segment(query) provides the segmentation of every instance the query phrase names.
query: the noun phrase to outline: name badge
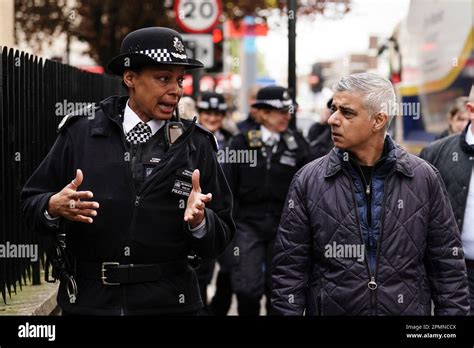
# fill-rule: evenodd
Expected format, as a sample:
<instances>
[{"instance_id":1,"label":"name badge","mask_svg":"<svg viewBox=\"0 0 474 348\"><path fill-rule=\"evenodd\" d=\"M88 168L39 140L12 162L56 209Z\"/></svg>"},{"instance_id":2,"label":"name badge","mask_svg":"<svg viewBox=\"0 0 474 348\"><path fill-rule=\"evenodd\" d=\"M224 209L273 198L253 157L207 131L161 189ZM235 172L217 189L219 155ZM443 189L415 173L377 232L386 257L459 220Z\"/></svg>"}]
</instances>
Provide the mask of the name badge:
<instances>
[{"instance_id":1,"label":"name badge","mask_svg":"<svg viewBox=\"0 0 474 348\"><path fill-rule=\"evenodd\" d=\"M192 188L192 183L178 179L175 180L172 190L171 191L171 192L176 194L188 197L190 195Z\"/></svg>"},{"instance_id":2,"label":"name badge","mask_svg":"<svg viewBox=\"0 0 474 348\"><path fill-rule=\"evenodd\" d=\"M192 178L193 169L180 169L176 171L176 175L179 176L186 178Z\"/></svg>"},{"instance_id":3,"label":"name badge","mask_svg":"<svg viewBox=\"0 0 474 348\"><path fill-rule=\"evenodd\" d=\"M296 166L296 158L292 156L286 155L282 155L280 159L280 163L284 165L292 166L292 167Z\"/></svg>"}]
</instances>

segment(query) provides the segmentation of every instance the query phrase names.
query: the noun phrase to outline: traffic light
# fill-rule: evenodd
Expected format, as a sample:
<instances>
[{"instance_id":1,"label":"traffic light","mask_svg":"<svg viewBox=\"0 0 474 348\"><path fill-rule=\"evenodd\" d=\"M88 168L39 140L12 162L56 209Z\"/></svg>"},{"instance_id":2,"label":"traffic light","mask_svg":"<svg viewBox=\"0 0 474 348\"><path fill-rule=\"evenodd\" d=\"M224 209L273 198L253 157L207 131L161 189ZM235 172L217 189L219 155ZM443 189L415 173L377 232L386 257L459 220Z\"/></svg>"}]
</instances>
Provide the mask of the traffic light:
<instances>
[{"instance_id":1,"label":"traffic light","mask_svg":"<svg viewBox=\"0 0 474 348\"><path fill-rule=\"evenodd\" d=\"M312 67L312 71L309 77L309 81L310 87L313 93L316 93L321 92L323 86L324 80L322 74L322 69L320 65L321 64L315 63Z\"/></svg>"},{"instance_id":2,"label":"traffic light","mask_svg":"<svg viewBox=\"0 0 474 348\"><path fill-rule=\"evenodd\" d=\"M212 37L214 45L214 62L213 66L207 69L207 72L212 73L223 73L224 45L223 25L220 24L212 30Z\"/></svg>"}]
</instances>

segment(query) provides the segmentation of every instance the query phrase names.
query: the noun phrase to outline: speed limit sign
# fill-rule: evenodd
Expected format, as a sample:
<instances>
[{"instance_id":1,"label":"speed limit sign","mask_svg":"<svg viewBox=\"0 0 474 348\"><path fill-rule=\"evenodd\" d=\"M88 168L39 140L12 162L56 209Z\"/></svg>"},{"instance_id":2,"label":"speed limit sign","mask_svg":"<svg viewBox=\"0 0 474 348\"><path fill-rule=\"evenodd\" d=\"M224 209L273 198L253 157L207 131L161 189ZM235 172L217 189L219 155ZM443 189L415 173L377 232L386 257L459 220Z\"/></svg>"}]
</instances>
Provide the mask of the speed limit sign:
<instances>
[{"instance_id":1,"label":"speed limit sign","mask_svg":"<svg viewBox=\"0 0 474 348\"><path fill-rule=\"evenodd\" d=\"M177 23L185 32L194 33L205 33L209 32L218 24L219 18L222 12L222 0L175 0L174 8L176 16Z\"/></svg>"}]
</instances>

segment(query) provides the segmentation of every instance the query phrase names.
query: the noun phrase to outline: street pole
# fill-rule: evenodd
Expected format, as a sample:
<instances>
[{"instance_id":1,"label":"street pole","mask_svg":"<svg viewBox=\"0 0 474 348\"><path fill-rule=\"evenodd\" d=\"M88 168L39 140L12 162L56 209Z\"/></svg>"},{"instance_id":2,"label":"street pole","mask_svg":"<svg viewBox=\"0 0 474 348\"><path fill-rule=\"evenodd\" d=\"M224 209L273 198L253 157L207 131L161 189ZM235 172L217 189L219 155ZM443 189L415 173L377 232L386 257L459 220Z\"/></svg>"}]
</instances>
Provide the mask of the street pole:
<instances>
[{"instance_id":1,"label":"street pole","mask_svg":"<svg viewBox=\"0 0 474 348\"><path fill-rule=\"evenodd\" d=\"M295 103L296 101L297 90L296 71L296 22L297 0L287 0L288 20L288 41L289 45L288 54L288 88L290 96ZM296 129L296 107L290 108L291 118L289 127L292 129Z\"/></svg>"}]
</instances>

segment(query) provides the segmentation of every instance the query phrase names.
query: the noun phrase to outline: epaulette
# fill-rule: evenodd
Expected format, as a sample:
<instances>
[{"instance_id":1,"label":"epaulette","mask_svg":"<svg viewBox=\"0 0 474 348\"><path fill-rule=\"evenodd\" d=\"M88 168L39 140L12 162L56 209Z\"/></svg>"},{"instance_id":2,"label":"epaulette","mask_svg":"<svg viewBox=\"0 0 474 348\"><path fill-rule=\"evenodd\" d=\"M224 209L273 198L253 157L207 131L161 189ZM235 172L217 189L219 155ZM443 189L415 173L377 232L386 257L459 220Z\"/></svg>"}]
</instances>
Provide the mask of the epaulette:
<instances>
[{"instance_id":1,"label":"epaulette","mask_svg":"<svg viewBox=\"0 0 474 348\"><path fill-rule=\"evenodd\" d=\"M251 129L246 133L246 137L250 148L254 148L261 147L263 146L261 130L259 129Z\"/></svg>"},{"instance_id":2,"label":"epaulette","mask_svg":"<svg viewBox=\"0 0 474 348\"><path fill-rule=\"evenodd\" d=\"M65 129L72 119L76 117L82 117L87 116L88 118L90 117L94 117L95 111L100 107L98 106L94 106L94 104L89 104L89 105L83 108L68 114L65 116L63 118L59 124L57 128L57 132L59 133L64 129Z\"/></svg>"},{"instance_id":3,"label":"epaulette","mask_svg":"<svg viewBox=\"0 0 474 348\"><path fill-rule=\"evenodd\" d=\"M195 123L196 128L202 132L207 136L210 141L215 152L219 151L218 150L218 143L216 138L212 132L211 132L201 125L197 123Z\"/></svg>"}]
</instances>

